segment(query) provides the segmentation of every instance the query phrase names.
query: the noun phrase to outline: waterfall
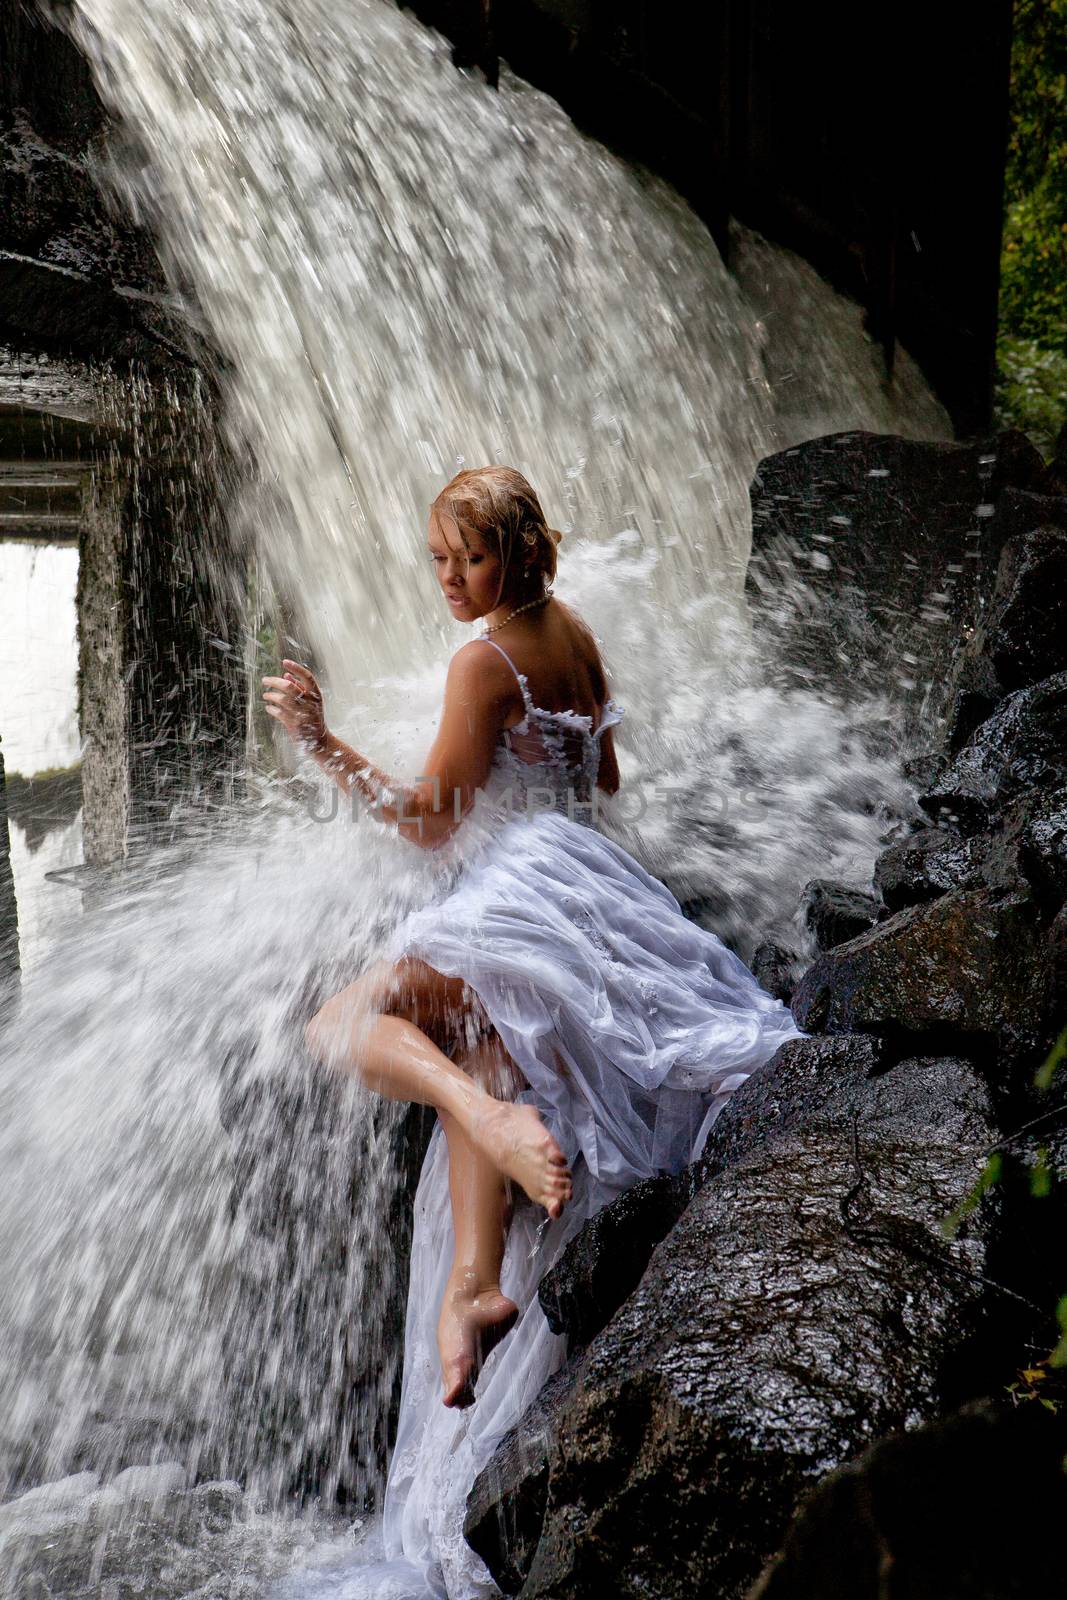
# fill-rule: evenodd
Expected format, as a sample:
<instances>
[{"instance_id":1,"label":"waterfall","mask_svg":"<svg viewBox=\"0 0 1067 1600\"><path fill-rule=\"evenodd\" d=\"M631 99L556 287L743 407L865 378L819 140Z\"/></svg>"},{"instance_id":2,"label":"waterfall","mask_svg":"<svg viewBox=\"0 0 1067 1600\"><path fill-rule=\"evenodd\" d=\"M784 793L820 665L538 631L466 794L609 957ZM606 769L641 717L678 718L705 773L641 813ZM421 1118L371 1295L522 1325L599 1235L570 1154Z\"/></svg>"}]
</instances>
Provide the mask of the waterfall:
<instances>
[{"instance_id":1,"label":"waterfall","mask_svg":"<svg viewBox=\"0 0 1067 1600\"><path fill-rule=\"evenodd\" d=\"M452 66L445 40L384 0L77 0L71 25L124 129L108 177L156 234L176 299L219 353L226 428L247 472L229 515L321 666L336 731L389 769L413 773L431 738L446 658L467 635L443 610L426 552L426 507L457 466L504 460L527 472L564 537L557 590L594 624L627 722L619 753L630 806L613 819L624 841L746 955L752 933L789 925L800 885L817 871L863 878L886 820L907 804L892 698L858 707L772 689L759 671L764 638L743 607L748 485L759 457L817 433L850 426L945 438L949 425L905 355L890 392L859 316L804 264L738 228L734 269L727 272L706 229L670 187L583 136L554 102L503 69L499 92ZM56 1515L89 1571L114 1473L144 1467L156 1498L194 1478L244 1476L244 1543L198 1510L152 1595L188 1595L215 1570L266 1572L320 1532L313 1515L283 1517L297 1490L374 1504L394 1387L405 1124L353 1086L322 1085L302 1060L301 1025L318 1001L359 973L389 922L428 889L429 867L370 821L261 773L247 801L184 846L155 853L30 972L2 1083L0 1231L0 1463L11 1485L81 1473L51 1506L0 1508L1 1596L14 1598Z\"/></svg>"}]
</instances>

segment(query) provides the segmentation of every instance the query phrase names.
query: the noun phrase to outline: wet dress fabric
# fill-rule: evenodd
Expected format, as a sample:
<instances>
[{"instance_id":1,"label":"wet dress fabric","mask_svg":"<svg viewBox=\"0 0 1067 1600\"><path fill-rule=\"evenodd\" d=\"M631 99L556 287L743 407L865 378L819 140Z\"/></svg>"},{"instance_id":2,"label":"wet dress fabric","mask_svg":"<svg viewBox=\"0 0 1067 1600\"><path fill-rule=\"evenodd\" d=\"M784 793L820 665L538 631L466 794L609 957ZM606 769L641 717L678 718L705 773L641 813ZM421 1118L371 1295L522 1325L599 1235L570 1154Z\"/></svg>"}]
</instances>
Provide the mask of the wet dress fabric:
<instances>
[{"instance_id":1,"label":"wet dress fabric","mask_svg":"<svg viewBox=\"0 0 1067 1600\"><path fill-rule=\"evenodd\" d=\"M444 1407L435 1327L453 1256L447 1147L439 1124L432 1137L416 1192L400 1415L381 1521L348 1566L285 1588L284 1594L351 1600L423 1600L427 1595L469 1600L498 1593L487 1570L462 1537L466 1494L496 1446L566 1357L566 1340L552 1333L537 1299L537 1285L587 1219L631 1185L656 1174L677 1172L698 1156L714 1119L734 1089L798 1031L787 1008L762 990L746 966L713 935L685 917L674 895L596 826L595 789L603 731L622 720L622 707L610 699L597 718L534 706L526 678L494 640L481 635L515 670L526 710L523 721L500 735L484 797L505 819L474 849L446 890L402 920L382 953L389 959L413 956L471 986L529 1084L517 1098L535 1104L568 1157L574 1179L574 1199L555 1222L525 1199L516 1204L500 1284L519 1309L519 1321L486 1361L470 1409Z\"/></svg>"}]
</instances>

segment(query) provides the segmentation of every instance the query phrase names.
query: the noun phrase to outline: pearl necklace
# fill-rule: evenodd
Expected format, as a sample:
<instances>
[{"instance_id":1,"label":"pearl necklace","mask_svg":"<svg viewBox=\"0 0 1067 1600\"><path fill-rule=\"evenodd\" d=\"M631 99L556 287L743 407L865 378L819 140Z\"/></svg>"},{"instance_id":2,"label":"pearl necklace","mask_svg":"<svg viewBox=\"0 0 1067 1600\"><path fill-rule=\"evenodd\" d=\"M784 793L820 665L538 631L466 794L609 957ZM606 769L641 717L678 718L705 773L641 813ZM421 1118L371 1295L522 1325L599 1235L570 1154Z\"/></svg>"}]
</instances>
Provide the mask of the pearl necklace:
<instances>
[{"instance_id":1,"label":"pearl necklace","mask_svg":"<svg viewBox=\"0 0 1067 1600\"><path fill-rule=\"evenodd\" d=\"M512 611L499 623L486 626L483 634L487 635L501 628L522 612L536 606L547 602L551 598L551 594L547 593L528 602Z\"/></svg>"}]
</instances>

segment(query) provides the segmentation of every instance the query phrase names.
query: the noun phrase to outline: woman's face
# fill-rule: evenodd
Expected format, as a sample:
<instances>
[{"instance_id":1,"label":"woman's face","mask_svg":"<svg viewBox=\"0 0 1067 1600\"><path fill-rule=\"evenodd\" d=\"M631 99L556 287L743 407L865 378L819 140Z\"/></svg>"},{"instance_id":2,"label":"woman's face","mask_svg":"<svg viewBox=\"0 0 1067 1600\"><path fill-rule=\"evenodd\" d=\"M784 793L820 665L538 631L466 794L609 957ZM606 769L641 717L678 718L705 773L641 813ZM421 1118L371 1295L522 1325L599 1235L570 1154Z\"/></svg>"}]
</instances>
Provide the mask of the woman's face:
<instances>
[{"instance_id":1,"label":"woman's face","mask_svg":"<svg viewBox=\"0 0 1067 1600\"><path fill-rule=\"evenodd\" d=\"M452 614L462 620L472 621L493 611L502 602L501 585L502 562L473 528L466 530L466 544L454 519L443 513L431 514L428 544L436 575Z\"/></svg>"}]
</instances>

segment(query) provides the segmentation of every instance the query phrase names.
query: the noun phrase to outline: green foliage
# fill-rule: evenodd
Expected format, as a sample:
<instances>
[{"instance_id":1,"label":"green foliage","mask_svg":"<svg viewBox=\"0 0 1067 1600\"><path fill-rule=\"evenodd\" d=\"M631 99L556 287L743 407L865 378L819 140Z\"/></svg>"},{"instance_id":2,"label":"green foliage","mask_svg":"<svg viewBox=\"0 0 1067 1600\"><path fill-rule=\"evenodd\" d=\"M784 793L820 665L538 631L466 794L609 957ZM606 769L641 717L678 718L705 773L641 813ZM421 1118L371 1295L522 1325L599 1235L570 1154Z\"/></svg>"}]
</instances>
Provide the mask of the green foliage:
<instances>
[{"instance_id":1,"label":"green foliage","mask_svg":"<svg viewBox=\"0 0 1067 1600\"><path fill-rule=\"evenodd\" d=\"M1064 1401L1050 1393L1047 1381L1055 1369L1067 1369L1067 1294L1057 1302L1056 1313L1060 1334L1057 1344L1047 1357L1019 1373L1018 1379L1008 1386L1008 1393L1016 1403L1023 1400L1037 1400L1048 1409L1056 1411ZM973 1212L987 1192L1003 1177L1005 1169L1002 1151L1015 1142L1019 1135L1014 1135L989 1152L982 1170L971 1189L952 1213L941 1220L941 1233L947 1239L954 1238L965 1218ZM1030 1195L1039 1199L1049 1197L1060 1178L1049 1161L1048 1146L1040 1145L1030 1170ZM1040 1092L1048 1092L1057 1072L1067 1059L1067 1027L1065 1027L1034 1076L1034 1084ZM1057 1117L1059 1113L1054 1111L1049 1116Z\"/></svg>"},{"instance_id":2,"label":"green foliage","mask_svg":"<svg viewBox=\"0 0 1067 1600\"><path fill-rule=\"evenodd\" d=\"M1067 1295L1060 1298L1057 1307L1057 1317L1059 1325L1061 1331L1059 1341L1049 1357L1049 1364L1054 1367L1067 1367Z\"/></svg>"},{"instance_id":3,"label":"green foliage","mask_svg":"<svg viewBox=\"0 0 1067 1600\"><path fill-rule=\"evenodd\" d=\"M1019 428L1027 434L1036 447L1047 458L1053 453L1058 434L1067 421L1067 354L1058 350L1045 348L1033 339L1017 339L1002 333L998 339L997 358L998 370L995 401L998 426Z\"/></svg>"},{"instance_id":4,"label":"green foliage","mask_svg":"<svg viewBox=\"0 0 1067 1600\"><path fill-rule=\"evenodd\" d=\"M949 1240L955 1236L965 1218L976 1209L981 1200L991 1187L1000 1180L1003 1172L1003 1157L999 1151L994 1151L988 1157L982 1171L975 1183L956 1209L948 1216L942 1219L941 1230L944 1237Z\"/></svg>"},{"instance_id":5,"label":"green foliage","mask_svg":"<svg viewBox=\"0 0 1067 1600\"><path fill-rule=\"evenodd\" d=\"M1034 1076L1035 1087L1042 1091L1048 1090L1051 1086L1054 1075L1067 1057L1067 1026L1061 1033L1045 1061Z\"/></svg>"},{"instance_id":6,"label":"green foliage","mask_svg":"<svg viewBox=\"0 0 1067 1600\"><path fill-rule=\"evenodd\" d=\"M1006 164L1005 223L1002 251L997 406L999 422L1021 427L1047 455L1067 417L1067 0L1016 0L1012 51L1011 124Z\"/></svg>"},{"instance_id":7,"label":"green foliage","mask_svg":"<svg viewBox=\"0 0 1067 1600\"><path fill-rule=\"evenodd\" d=\"M1052 1364L1050 1359L1046 1359L1019 1371L1018 1378L1007 1386L1007 1393L1016 1405L1024 1401L1037 1402L1053 1413L1058 1412L1061 1407L1061 1401L1053 1393L1048 1393Z\"/></svg>"}]
</instances>

